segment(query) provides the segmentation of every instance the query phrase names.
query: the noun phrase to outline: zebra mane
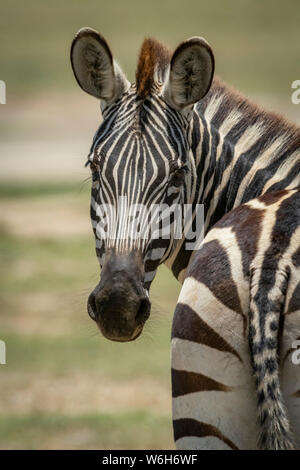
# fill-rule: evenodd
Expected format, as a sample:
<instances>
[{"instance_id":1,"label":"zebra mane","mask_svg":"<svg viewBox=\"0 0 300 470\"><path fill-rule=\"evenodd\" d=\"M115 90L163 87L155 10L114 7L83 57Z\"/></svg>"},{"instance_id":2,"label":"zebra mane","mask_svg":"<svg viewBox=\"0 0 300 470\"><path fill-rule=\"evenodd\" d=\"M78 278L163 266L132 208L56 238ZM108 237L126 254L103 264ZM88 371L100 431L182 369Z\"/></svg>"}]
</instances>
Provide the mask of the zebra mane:
<instances>
[{"instance_id":1,"label":"zebra mane","mask_svg":"<svg viewBox=\"0 0 300 470\"><path fill-rule=\"evenodd\" d=\"M162 81L165 74L171 58L171 53L167 47L154 38L145 38L143 42L140 50L136 74L136 81L137 93L141 98L145 98L152 90L152 93L156 82L160 80Z\"/></svg>"},{"instance_id":2,"label":"zebra mane","mask_svg":"<svg viewBox=\"0 0 300 470\"><path fill-rule=\"evenodd\" d=\"M264 136L266 141L270 141L281 136L285 140L290 151L298 153L300 148L300 129L299 125L293 123L281 115L264 109L263 107L251 101L242 94L222 81L219 77L215 77L210 90L206 96L196 105L198 110L204 114L209 108L209 114L213 116L214 123L218 128L227 117L231 116L233 121L239 116L239 124L236 128L237 133L241 133L248 128L255 125L264 127ZM234 137L234 128L231 133Z\"/></svg>"}]
</instances>

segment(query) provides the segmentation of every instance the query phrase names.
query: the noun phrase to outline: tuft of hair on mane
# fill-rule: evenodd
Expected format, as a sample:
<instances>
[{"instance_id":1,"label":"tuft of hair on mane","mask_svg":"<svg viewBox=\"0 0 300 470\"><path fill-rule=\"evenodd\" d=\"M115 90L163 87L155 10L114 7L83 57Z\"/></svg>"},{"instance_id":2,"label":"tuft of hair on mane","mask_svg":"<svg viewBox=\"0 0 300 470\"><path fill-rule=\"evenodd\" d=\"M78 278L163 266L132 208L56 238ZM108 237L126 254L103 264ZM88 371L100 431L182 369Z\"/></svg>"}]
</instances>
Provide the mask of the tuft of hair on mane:
<instances>
[{"instance_id":1,"label":"tuft of hair on mane","mask_svg":"<svg viewBox=\"0 0 300 470\"><path fill-rule=\"evenodd\" d=\"M145 38L142 44L139 55L136 73L136 81L137 93L141 98L145 98L151 91L155 82L155 74L157 71L158 77L162 78L166 71L171 59L171 53L167 47L154 38Z\"/></svg>"}]
</instances>

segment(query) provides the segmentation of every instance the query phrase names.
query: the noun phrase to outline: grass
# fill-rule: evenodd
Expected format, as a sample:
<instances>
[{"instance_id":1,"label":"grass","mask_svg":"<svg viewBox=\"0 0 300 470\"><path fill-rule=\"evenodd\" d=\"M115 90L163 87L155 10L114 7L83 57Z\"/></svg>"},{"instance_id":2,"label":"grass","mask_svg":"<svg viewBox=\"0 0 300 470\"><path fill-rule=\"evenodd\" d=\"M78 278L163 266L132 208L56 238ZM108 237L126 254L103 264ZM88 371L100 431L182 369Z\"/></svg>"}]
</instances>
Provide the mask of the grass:
<instances>
[{"instance_id":1,"label":"grass","mask_svg":"<svg viewBox=\"0 0 300 470\"><path fill-rule=\"evenodd\" d=\"M58 448L78 449L82 448L95 449L145 449L166 449L173 448L171 423L169 418L157 416L149 412L140 411L133 413L107 414L100 414L73 416L67 416L52 414L34 414L23 416L2 416L0 422L0 449L20 448L25 449L50 448ZM67 443L67 447L62 447L61 443ZM26 435L22 432L26 428Z\"/></svg>"},{"instance_id":2,"label":"grass","mask_svg":"<svg viewBox=\"0 0 300 470\"><path fill-rule=\"evenodd\" d=\"M17 183L13 182L0 181L0 200L6 199L29 198L43 198L56 195L75 195L76 197L81 196L85 198L90 192L90 186L87 184L81 184L76 181L62 181L56 182L52 181L34 182L24 182L22 181Z\"/></svg>"},{"instance_id":3,"label":"grass","mask_svg":"<svg viewBox=\"0 0 300 470\"><path fill-rule=\"evenodd\" d=\"M2 235L0 242L2 267L5 271L2 282L1 289L6 293L13 293L16 289L20 294L27 291L49 291L64 292L67 284L68 289L82 286L84 278L88 278L91 272L95 272L97 265L96 258L94 255L94 246L92 235L88 238L74 238L67 241L57 241L52 239L34 240L19 238L7 235ZM81 262L85 259L87 260L86 265ZM7 262L8 266L3 265Z\"/></svg>"},{"instance_id":4,"label":"grass","mask_svg":"<svg viewBox=\"0 0 300 470\"><path fill-rule=\"evenodd\" d=\"M43 335L28 335L24 336L10 332L1 332L1 338L6 342L8 367L0 371L4 377L9 373L14 373L19 371L34 372L45 371L52 376L56 374L61 375L67 374L81 370L103 377L108 376L113 379L130 380L138 373L138 377L155 377L169 382L170 354L170 325L166 325L151 339L144 336L131 344L124 344L112 343L98 335L91 338L84 334L80 336L71 333L56 337L47 337Z\"/></svg>"}]
</instances>

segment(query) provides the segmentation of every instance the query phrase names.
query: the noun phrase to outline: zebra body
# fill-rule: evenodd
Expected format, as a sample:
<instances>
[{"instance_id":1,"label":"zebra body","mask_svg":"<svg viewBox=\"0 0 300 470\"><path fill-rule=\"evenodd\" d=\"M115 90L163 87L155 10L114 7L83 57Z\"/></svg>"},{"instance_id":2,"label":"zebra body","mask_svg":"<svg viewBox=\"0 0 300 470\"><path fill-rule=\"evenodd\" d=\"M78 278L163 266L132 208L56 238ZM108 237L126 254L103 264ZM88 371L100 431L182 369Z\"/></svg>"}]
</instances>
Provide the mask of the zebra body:
<instances>
[{"instance_id":1,"label":"zebra body","mask_svg":"<svg viewBox=\"0 0 300 470\"><path fill-rule=\"evenodd\" d=\"M300 380L299 365L292 362L293 342L300 339L300 275L300 191L286 190L267 194L235 209L226 215L208 232L199 251L195 253L188 268L175 312L172 333L172 379L174 434L177 447L183 449L256 449L259 442L259 448L276 449L293 448L294 440L291 436L291 428L299 445L300 435Z\"/></svg>"},{"instance_id":2,"label":"zebra body","mask_svg":"<svg viewBox=\"0 0 300 470\"><path fill-rule=\"evenodd\" d=\"M203 38L194 37L180 44L172 54L155 39L146 39L142 46L138 62L135 84L130 84L114 59L106 41L94 30L85 28L77 33L71 48L71 62L76 79L83 90L100 99L103 121L95 135L87 161L92 171L91 219L96 241L96 251L101 269L101 280L88 298L88 313L96 322L104 336L115 341L131 341L139 336L150 313L149 290L159 264L166 263L181 284L189 272L191 256L196 260L203 255L207 239L197 255L187 248L186 239L176 240L171 229L169 238L135 237L126 216L132 204L140 204L148 208L153 204L180 205L190 204L193 208L191 226L195 225L195 211L198 204L204 204L205 219L203 231L207 238L215 235L209 230L225 216L230 218L233 209L252 200L264 206L259 197L285 190L292 190L300 187L300 129L277 115L265 112L214 77L214 58L211 48ZM234 282L240 303L238 315L229 302L218 327L213 304L200 306L205 282L197 283L191 295L197 306L197 316L212 314L210 328L215 328L222 342L220 326L228 321L232 338L222 339L238 352L227 358L247 370L247 360L255 358L255 351L247 349L245 338L248 317L246 304L249 299L249 280L244 271L245 249L236 250L236 244L226 248L235 275ZM203 376L209 362L181 348L176 333L182 326L188 335L193 331L179 314L180 305L175 314L173 332L173 369L185 372L184 360L200 361ZM181 403L201 421L197 405L199 395L190 393L181 400L179 384L185 382L173 376L175 421L187 418L184 411L180 411ZM232 367L232 376L224 386L241 388L241 383L250 384L246 392L250 410L255 388L249 372L239 373ZM248 437L229 437L226 445L244 448L254 446L256 424L251 411ZM205 424L216 428L220 419L229 420L232 410L219 402L218 407ZM179 435L175 428L175 439L184 446L189 445L181 428ZM272 246L261 243L262 253L272 258ZM118 210L116 216L113 210L104 216L103 202ZM205 269L200 262L192 261L201 275L205 276ZM246 220L244 234L247 240L247 229L253 230L251 218ZM220 445L221 440L206 439L205 446ZM189 274L179 299L189 291ZM282 424L281 435L289 435L288 427ZM140 219L139 226L147 228L147 218ZM229 396L224 390L213 397ZM276 278L275 286L280 290L280 278ZM275 441L265 445L278 447ZM237 338L241 338L238 346L233 341ZM104 227L98 228L105 217ZM201 236L196 232L194 242ZM230 228L224 232L229 237ZM258 387L263 386L258 377ZM226 436L226 426L221 432ZM209 380L217 382L216 376Z\"/></svg>"}]
</instances>

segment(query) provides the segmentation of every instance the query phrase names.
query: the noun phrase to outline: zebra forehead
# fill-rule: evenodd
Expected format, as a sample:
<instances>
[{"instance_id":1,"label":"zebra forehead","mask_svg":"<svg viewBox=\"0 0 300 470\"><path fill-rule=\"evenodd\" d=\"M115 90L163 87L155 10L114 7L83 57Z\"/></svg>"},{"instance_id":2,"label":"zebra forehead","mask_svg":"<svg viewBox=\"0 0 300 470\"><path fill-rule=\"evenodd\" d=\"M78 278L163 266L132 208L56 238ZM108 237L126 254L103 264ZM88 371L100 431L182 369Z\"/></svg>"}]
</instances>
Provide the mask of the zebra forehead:
<instances>
[{"instance_id":1,"label":"zebra forehead","mask_svg":"<svg viewBox=\"0 0 300 470\"><path fill-rule=\"evenodd\" d=\"M145 98L153 89L153 87L157 81L163 80L165 74L171 58L171 53L169 49L157 40L153 38L145 38L142 44L139 55L136 73L136 81L137 93L141 98Z\"/></svg>"}]
</instances>

